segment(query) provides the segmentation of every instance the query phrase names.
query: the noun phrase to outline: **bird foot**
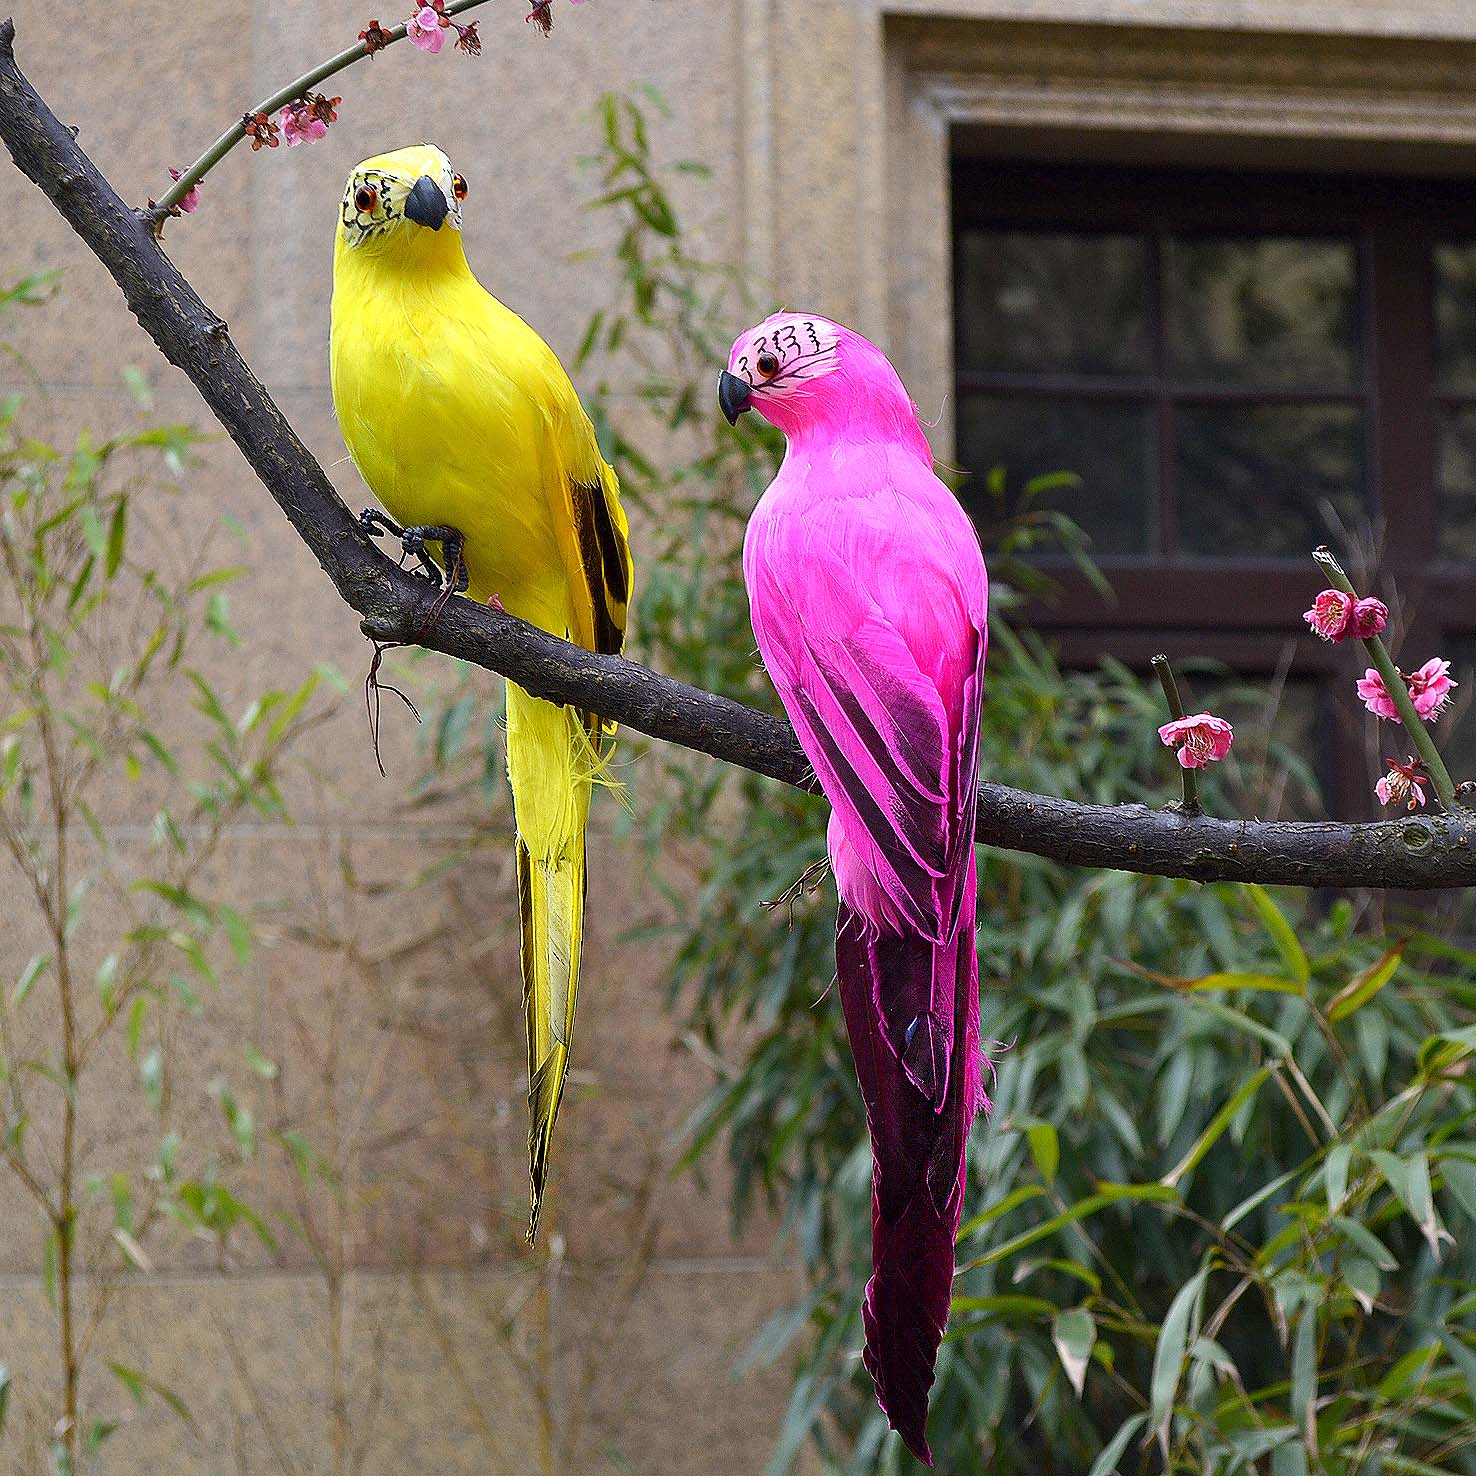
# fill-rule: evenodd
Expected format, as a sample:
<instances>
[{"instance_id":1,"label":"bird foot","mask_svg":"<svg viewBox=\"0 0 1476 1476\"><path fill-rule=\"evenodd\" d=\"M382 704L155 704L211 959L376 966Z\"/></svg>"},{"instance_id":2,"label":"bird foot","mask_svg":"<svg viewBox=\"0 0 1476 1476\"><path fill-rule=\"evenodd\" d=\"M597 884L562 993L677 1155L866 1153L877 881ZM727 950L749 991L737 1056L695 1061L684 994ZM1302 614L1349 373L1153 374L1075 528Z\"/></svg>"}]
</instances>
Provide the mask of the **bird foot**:
<instances>
[{"instance_id":1,"label":"bird foot","mask_svg":"<svg viewBox=\"0 0 1476 1476\"><path fill-rule=\"evenodd\" d=\"M487 603L488 607L503 615L508 613L503 603L498 595L494 593L488 598Z\"/></svg>"},{"instance_id":2,"label":"bird foot","mask_svg":"<svg viewBox=\"0 0 1476 1476\"><path fill-rule=\"evenodd\" d=\"M386 535L400 540L403 557L414 557L419 565L412 572L428 580L439 588L446 582L442 569L425 549L426 541L440 541L447 566L450 570L450 593L463 593L468 588L469 578L463 554L465 541L463 534L457 529L442 525L420 525L401 527L378 509L366 508L359 515L359 525L371 538Z\"/></svg>"}]
</instances>

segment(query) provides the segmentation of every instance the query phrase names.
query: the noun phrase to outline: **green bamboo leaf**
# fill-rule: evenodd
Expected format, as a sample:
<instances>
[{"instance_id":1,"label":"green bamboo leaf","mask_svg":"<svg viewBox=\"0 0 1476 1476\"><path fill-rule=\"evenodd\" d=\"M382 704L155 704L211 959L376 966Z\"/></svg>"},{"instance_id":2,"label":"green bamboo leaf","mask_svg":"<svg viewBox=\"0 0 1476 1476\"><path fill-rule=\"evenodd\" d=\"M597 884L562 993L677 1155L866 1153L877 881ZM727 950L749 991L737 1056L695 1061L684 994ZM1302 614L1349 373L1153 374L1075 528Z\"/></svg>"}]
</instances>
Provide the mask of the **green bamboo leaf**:
<instances>
[{"instance_id":1,"label":"green bamboo leaf","mask_svg":"<svg viewBox=\"0 0 1476 1476\"><path fill-rule=\"evenodd\" d=\"M1370 1261L1357 1256L1343 1262L1342 1275L1344 1283L1359 1303L1365 1314L1371 1314L1382 1288L1382 1280L1378 1268Z\"/></svg>"},{"instance_id":2,"label":"green bamboo leaf","mask_svg":"<svg viewBox=\"0 0 1476 1476\"><path fill-rule=\"evenodd\" d=\"M1315 1448L1316 1432L1317 1346L1316 1338L1317 1324L1315 1305L1302 1310L1293 1341L1291 1367L1291 1402L1290 1413L1296 1420L1307 1448Z\"/></svg>"},{"instance_id":3,"label":"green bamboo leaf","mask_svg":"<svg viewBox=\"0 0 1476 1476\"><path fill-rule=\"evenodd\" d=\"M1476 1352L1450 1329L1444 1326L1436 1328L1436 1333L1452 1360L1464 1377L1472 1401L1476 1404Z\"/></svg>"},{"instance_id":4,"label":"green bamboo leaf","mask_svg":"<svg viewBox=\"0 0 1476 1476\"><path fill-rule=\"evenodd\" d=\"M1345 1199L1353 1149L1349 1145L1339 1143L1329 1149L1323 1167L1323 1171L1329 1214L1336 1214Z\"/></svg>"},{"instance_id":5,"label":"green bamboo leaf","mask_svg":"<svg viewBox=\"0 0 1476 1476\"><path fill-rule=\"evenodd\" d=\"M1292 975L1305 987L1310 978L1310 966L1305 952L1289 922L1266 890L1257 883L1245 883L1243 887L1262 923Z\"/></svg>"},{"instance_id":6,"label":"green bamboo leaf","mask_svg":"<svg viewBox=\"0 0 1476 1476\"><path fill-rule=\"evenodd\" d=\"M109 1361L107 1367L123 1385L139 1409L144 1406L147 1393L151 1393L161 1400L192 1430L197 1430L196 1422L182 1399L166 1386L135 1369L119 1362Z\"/></svg>"},{"instance_id":7,"label":"green bamboo leaf","mask_svg":"<svg viewBox=\"0 0 1476 1476\"><path fill-rule=\"evenodd\" d=\"M1185 987L1191 992L1219 992L1243 990L1285 994L1300 996L1305 994L1305 987L1297 981L1259 973L1239 972L1220 972L1184 981Z\"/></svg>"},{"instance_id":8,"label":"green bamboo leaf","mask_svg":"<svg viewBox=\"0 0 1476 1476\"><path fill-rule=\"evenodd\" d=\"M126 541L128 498L124 496L119 498L108 531L105 554L105 572L108 579L113 579L121 565Z\"/></svg>"},{"instance_id":9,"label":"green bamboo leaf","mask_svg":"<svg viewBox=\"0 0 1476 1476\"><path fill-rule=\"evenodd\" d=\"M963 1224L956 1239L961 1240L1008 1213L1021 1204L1043 1196L1045 1190L1037 1185L1027 1185L1016 1189Z\"/></svg>"},{"instance_id":10,"label":"green bamboo leaf","mask_svg":"<svg viewBox=\"0 0 1476 1476\"><path fill-rule=\"evenodd\" d=\"M1264 1066L1244 1082L1215 1115L1181 1161L1157 1182L1168 1187L1176 1187L1184 1175L1197 1165L1230 1124L1242 1107L1256 1095L1271 1073L1272 1067Z\"/></svg>"},{"instance_id":11,"label":"green bamboo leaf","mask_svg":"<svg viewBox=\"0 0 1476 1476\"><path fill-rule=\"evenodd\" d=\"M1372 1150L1369 1155L1406 1211L1419 1227L1435 1259L1441 1260L1441 1241L1453 1239L1440 1224L1434 1208L1427 1155L1420 1151L1402 1158L1384 1150Z\"/></svg>"},{"instance_id":12,"label":"green bamboo leaf","mask_svg":"<svg viewBox=\"0 0 1476 1476\"><path fill-rule=\"evenodd\" d=\"M1468 1159L1448 1154L1438 1160L1440 1172L1444 1181L1444 1186L1469 1218L1476 1222L1476 1164Z\"/></svg>"},{"instance_id":13,"label":"green bamboo leaf","mask_svg":"<svg viewBox=\"0 0 1476 1476\"><path fill-rule=\"evenodd\" d=\"M1055 1304L1043 1298L1017 1294L996 1294L990 1295L955 1297L951 1303L951 1310L955 1313L996 1313L1010 1318L1039 1319L1054 1317L1058 1310Z\"/></svg>"},{"instance_id":14,"label":"green bamboo leaf","mask_svg":"<svg viewBox=\"0 0 1476 1476\"><path fill-rule=\"evenodd\" d=\"M1167 1461L1168 1455L1169 1426L1190 1336L1191 1324L1197 1322L1197 1310L1210 1268L1205 1267L1195 1274L1174 1297L1159 1332L1150 1381L1150 1401L1149 1422Z\"/></svg>"},{"instance_id":15,"label":"green bamboo leaf","mask_svg":"<svg viewBox=\"0 0 1476 1476\"><path fill-rule=\"evenodd\" d=\"M1398 971L1407 942L1401 941L1385 953L1374 963L1354 977L1331 1001L1328 1008L1328 1019L1334 1024L1350 1016L1376 996Z\"/></svg>"},{"instance_id":16,"label":"green bamboo leaf","mask_svg":"<svg viewBox=\"0 0 1476 1476\"><path fill-rule=\"evenodd\" d=\"M1060 1311L1053 1320L1052 1341L1068 1379L1078 1398L1083 1395L1087 1367L1096 1338L1096 1326L1093 1316L1085 1309L1079 1307Z\"/></svg>"},{"instance_id":17,"label":"green bamboo leaf","mask_svg":"<svg viewBox=\"0 0 1476 1476\"><path fill-rule=\"evenodd\" d=\"M128 1028L128 1041L130 1058L137 1061L143 1023L148 1007L148 996L141 993L134 1001L129 1013Z\"/></svg>"},{"instance_id":18,"label":"green bamboo leaf","mask_svg":"<svg viewBox=\"0 0 1476 1476\"><path fill-rule=\"evenodd\" d=\"M1383 1243L1363 1224L1347 1216L1339 1215L1333 1217L1332 1224L1376 1266L1383 1271L1398 1270L1399 1262ZM1297 1227L1293 1227L1297 1234L1301 1233Z\"/></svg>"},{"instance_id":19,"label":"green bamboo leaf","mask_svg":"<svg viewBox=\"0 0 1476 1476\"><path fill-rule=\"evenodd\" d=\"M1148 1418L1146 1414L1138 1414L1131 1417L1121 1425L1111 1440L1103 1449L1090 1469L1088 1476L1115 1476L1117 1465L1129 1443Z\"/></svg>"},{"instance_id":20,"label":"green bamboo leaf","mask_svg":"<svg viewBox=\"0 0 1476 1476\"><path fill-rule=\"evenodd\" d=\"M276 1063L265 1057L261 1053L253 1044L248 1043L244 1048L244 1058L249 1069L255 1074L265 1080L274 1080L280 1072Z\"/></svg>"},{"instance_id":21,"label":"green bamboo leaf","mask_svg":"<svg viewBox=\"0 0 1476 1476\"><path fill-rule=\"evenodd\" d=\"M51 954L37 954L32 957L24 968L12 993L12 1006L18 1006L24 1002L51 961Z\"/></svg>"},{"instance_id":22,"label":"green bamboo leaf","mask_svg":"<svg viewBox=\"0 0 1476 1476\"><path fill-rule=\"evenodd\" d=\"M1061 1229L1091 1215L1112 1204L1130 1199L1171 1200L1177 1197L1172 1189L1162 1185L1110 1185L1111 1192L1101 1192L1080 1201L1064 1212L1019 1235L959 1268L960 1272L976 1269L1008 1258L1027 1246L1056 1233Z\"/></svg>"},{"instance_id":23,"label":"green bamboo leaf","mask_svg":"<svg viewBox=\"0 0 1476 1476\"><path fill-rule=\"evenodd\" d=\"M111 1016L114 1008L113 1001L119 965L119 960L117 954L109 954L99 965L96 975L96 986L99 997L105 1010Z\"/></svg>"},{"instance_id":24,"label":"green bamboo leaf","mask_svg":"<svg viewBox=\"0 0 1476 1476\"><path fill-rule=\"evenodd\" d=\"M1050 1122L1038 1121L1025 1128L1032 1156L1039 1172L1048 1185L1053 1184L1060 1157L1057 1129Z\"/></svg>"},{"instance_id":25,"label":"green bamboo leaf","mask_svg":"<svg viewBox=\"0 0 1476 1476\"><path fill-rule=\"evenodd\" d=\"M1231 1230L1258 1207L1301 1174L1303 1170L1299 1167L1291 1170L1264 1185L1228 1212L1221 1223L1221 1228L1227 1232Z\"/></svg>"},{"instance_id":26,"label":"green bamboo leaf","mask_svg":"<svg viewBox=\"0 0 1476 1476\"><path fill-rule=\"evenodd\" d=\"M1301 1441L1293 1440L1278 1445L1271 1453L1270 1476L1309 1476L1309 1469L1306 1447Z\"/></svg>"},{"instance_id":27,"label":"green bamboo leaf","mask_svg":"<svg viewBox=\"0 0 1476 1476\"><path fill-rule=\"evenodd\" d=\"M94 558L104 558L107 550L107 537L96 509L90 503L81 507L78 512L78 520L87 548Z\"/></svg>"}]
</instances>

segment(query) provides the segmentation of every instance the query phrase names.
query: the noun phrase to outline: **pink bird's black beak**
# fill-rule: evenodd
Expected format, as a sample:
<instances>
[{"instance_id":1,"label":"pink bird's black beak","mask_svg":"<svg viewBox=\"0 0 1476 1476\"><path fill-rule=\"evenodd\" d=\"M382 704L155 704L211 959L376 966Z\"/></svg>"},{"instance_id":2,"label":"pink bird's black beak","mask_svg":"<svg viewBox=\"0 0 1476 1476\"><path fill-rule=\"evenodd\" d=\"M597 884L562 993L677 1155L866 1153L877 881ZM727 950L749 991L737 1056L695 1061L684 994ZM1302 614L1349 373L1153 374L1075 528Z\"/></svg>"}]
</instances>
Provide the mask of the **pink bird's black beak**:
<instances>
[{"instance_id":1,"label":"pink bird's black beak","mask_svg":"<svg viewBox=\"0 0 1476 1476\"><path fill-rule=\"evenodd\" d=\"M718 381L718 405L729 423L735 426L740 415L751 409L752 388L745 379L723 370Z\"/></svg>"}]
</instances>

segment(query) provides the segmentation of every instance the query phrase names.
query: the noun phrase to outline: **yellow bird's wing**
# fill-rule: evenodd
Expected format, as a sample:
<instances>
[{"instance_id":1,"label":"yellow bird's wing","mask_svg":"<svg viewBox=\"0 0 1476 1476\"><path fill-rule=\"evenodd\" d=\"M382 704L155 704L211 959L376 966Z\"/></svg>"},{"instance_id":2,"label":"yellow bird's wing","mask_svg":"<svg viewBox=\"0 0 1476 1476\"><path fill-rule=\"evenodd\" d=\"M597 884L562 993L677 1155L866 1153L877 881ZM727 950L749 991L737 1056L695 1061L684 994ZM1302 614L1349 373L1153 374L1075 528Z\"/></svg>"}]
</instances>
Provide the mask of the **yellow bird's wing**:
<instances>
[{"instance_id":1,"label":"yellow bird's wing","mask_svg":"<svg viewBox=\"0 0 1476 1476\"><path fill-rule=\"evenodd\" d=\"M618 653L623 645L632 580L628 522L620 500L617 476L600 453L594 429L558 359L548 349L544 400L553 455L550 460L562 472L557 485L545 488L553 504L552 519L566 571L574 613L584 617L572 634L575 641L605 655Z\"/></svg>"}]
</instances>

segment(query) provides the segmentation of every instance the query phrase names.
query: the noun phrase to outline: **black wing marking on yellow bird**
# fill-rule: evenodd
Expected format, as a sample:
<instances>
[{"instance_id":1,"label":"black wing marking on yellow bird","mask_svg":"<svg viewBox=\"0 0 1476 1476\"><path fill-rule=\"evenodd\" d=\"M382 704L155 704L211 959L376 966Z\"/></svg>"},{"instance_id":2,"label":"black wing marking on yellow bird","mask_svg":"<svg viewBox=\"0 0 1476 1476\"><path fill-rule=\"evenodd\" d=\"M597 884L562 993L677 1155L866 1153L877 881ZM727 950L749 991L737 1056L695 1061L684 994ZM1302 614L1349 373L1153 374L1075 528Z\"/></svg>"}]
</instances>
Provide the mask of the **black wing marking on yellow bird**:
<instances>
[{"instance_id":1,"label":"black wing marking on yellow bird","mask_svg":"<svg viewBox=\"0 0 1476 1476\"><path fill-rule=\"evenodd\" d=\"M626 606L629 595L629 554L626 542L613 520L602 484L571 480L571 500L577 528L581 563L591 603L596 651L602 654L618 654L623 646Z\"/></svg>"}]
</instances>

